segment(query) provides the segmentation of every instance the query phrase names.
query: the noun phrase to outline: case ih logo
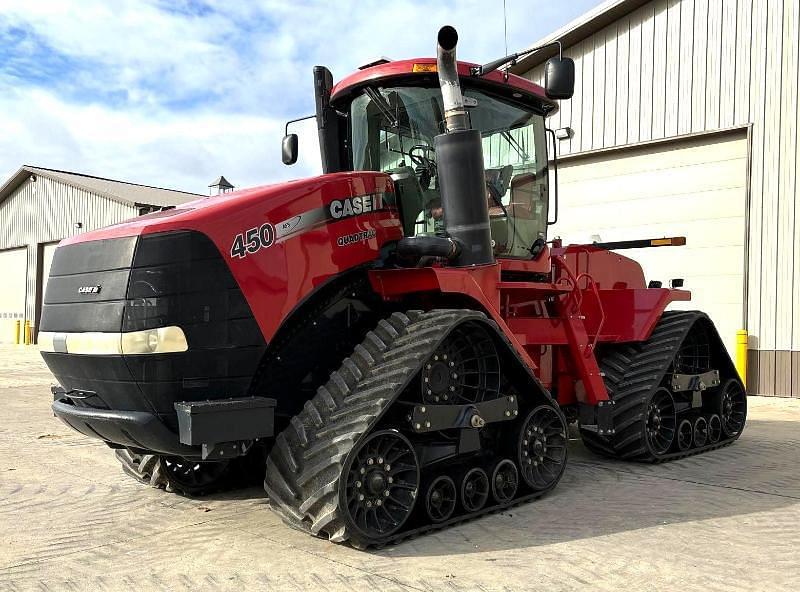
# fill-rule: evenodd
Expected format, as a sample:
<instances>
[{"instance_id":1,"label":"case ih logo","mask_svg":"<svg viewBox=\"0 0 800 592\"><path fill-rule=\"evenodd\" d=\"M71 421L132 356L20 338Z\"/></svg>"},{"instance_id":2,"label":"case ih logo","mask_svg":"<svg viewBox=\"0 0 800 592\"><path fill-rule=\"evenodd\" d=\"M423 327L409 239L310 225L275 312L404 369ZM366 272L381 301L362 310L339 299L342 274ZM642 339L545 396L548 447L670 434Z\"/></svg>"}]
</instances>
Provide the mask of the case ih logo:
<instances>
[{"instance_id":1,"label":"case ih logo","mask_svg":"<svg viewBox=\"0 0 800 592\"><path fill-rule=\"evenodd\" d=\"M379 210L382 206L381 193L372 194L343 199L344 200L333 200L329 207L330 214L335 219L341 219Z\"/></svg>"},{"instance_id":2,"label":"case ih logo","mask_svg":"<svg viewBox=\"0 0 800 592\"><path fill-rule=\"evenodd\" d=\"M101 289L101 285L96 285L94 286L82 286L78 288L78 294L96 294L100 293Z\"/></svg>"}]
</instances>

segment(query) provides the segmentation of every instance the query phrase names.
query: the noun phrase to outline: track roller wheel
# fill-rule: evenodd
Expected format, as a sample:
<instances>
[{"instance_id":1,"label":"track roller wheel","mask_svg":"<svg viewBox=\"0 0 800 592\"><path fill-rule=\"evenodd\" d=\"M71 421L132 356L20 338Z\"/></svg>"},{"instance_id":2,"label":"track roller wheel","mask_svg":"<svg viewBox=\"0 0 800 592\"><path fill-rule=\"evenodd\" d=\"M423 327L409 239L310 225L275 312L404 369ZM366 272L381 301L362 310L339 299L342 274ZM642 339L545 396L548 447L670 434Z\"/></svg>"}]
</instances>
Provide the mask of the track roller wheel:
<instances>
[{"instance_id":1,"label":"track roller wheel","mask_svg":"<svg viewBox=\"0 0 800 592\"><path fill-rule=\"evenodd\" d=\"M462 504L465 510L469 513L480 510L488 500L490 487L488 475L483 469L476 467L469 470L465 475L462 482L461 491Z\"/></svg>"},{"instance_id":2,"label":"track roller wheel","mask_svg":"<svg viewBox=\"0 0 800 592\"><path fill-rule=\"evenodd\" d=\"M711 444L717 443L720 439L722 434L722 425L721 421L720 416L716 414L712 414L708 420L708 439Z\"/></svg>"},{"instance_id":3,"label":"track roller wheel","mask_svg":"<svg viewBox=\"0 0 800 592\"><path fill-rule=\"evenodd\" d=\"M694 428L692 421L685 419L679 423L677 434L677 446L680 451L685 451L690 449L692 445Z\"/></svg>"},{"instance_id":4,"label":"track roller wheel","mask_svg":"<svg viewBox=\"0 0 800 592\"><path fill-rule=\"evenodd\" d=\"M508 459L504 459L497 464L492 474L491 484L492 494L495 501L499 503L505 503L511 501L517 493L518 487L518 471L516 466L512 460Z\"/></svg>"},{"instance_id":5,"label":"track roller wheel","mask_svg":"<svg viewBox=\"0 0 800 592\"><path fill-rule=\"evenodd\" d=\"M412 445L406 437L394 430L381 430L370 435L358 446L352 450L345 464L343 473L346 477L339 488L340 507L344 509L343 517L348 527L365 539L374 540L389 536L401 528L413 511L416 499L420 476L418 460Z\"/></svg>"},{"instance_id":6,"label":"track roller wheel","mask_svg":"<svg viewBox=\"0 0 800 592\"><path fill-rule=\"evenodd\" d=\"M428 488L425 501L427 514L431 521L435 523L444 522L452 516L457 504L457 492L455 482L449 476L441 475L433 480Z\"/></svg>"},{"instance_id":7,"label":"track roller wheel","mask_svg":"<svg viewBox=\"0 0 800 592\"><path fill-rule=\"evenodd\" d=\"M723 384L720 390L718 409L721 421L723 433L727 437L733 437L739 434L745 423L747 408L746 395L739 379L731 378Z\"/></svg>"},{"instance_id":8,"label":"track roller wheel","mask_svg":"<svg viewBox=\"0 0 800 592\"><path fill-rule=\"evenodd\" d=\"M518 459L523 480L531 488L538 491L549 487L560 479L566 465L567 455L567 429L562 417L553 407L542 405L533 409L526 418L521 427L518 441Z\"/></svg>"},{"instance_id":9,"label":"track roller wheel","mask_svg":"<svg viewBox=\"0 0 800 592\"><path fill-rule=\"evenodd\" d=\"M671 447L675 434L677 420L676 419L674 400L670 392L665 388L659 388L653 394L648 404L645 427L647 444L652 454L656 456L667 453Z\"/></svg>"},{"instance_id":10,"label":"track roller wheel","mask_svg":"<svg viewBox=\"0 0 800 592\"><path fill-rule=\"evenodd\" d=\"M693 442L695 447L698 448L705 446L708 440L708 421L702 416L698 416L693 423Z\"/></svg>"}]
</instances>

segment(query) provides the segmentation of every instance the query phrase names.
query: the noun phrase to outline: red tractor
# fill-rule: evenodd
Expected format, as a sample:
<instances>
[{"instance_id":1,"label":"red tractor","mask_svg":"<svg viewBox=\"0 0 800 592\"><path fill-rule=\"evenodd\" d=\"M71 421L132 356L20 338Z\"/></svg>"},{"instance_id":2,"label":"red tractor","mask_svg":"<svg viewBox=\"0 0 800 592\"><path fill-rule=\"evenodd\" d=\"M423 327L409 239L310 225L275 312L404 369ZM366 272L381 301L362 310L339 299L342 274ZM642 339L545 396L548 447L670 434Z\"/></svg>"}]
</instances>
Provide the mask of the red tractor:
<instances>
[{"instance_id":1,"label":"red tractor","mask_svg":"<svg viewBox=\"0 0 800 592\"><path fill-rule=\"evenodd\" d=\"M689 292L646 284L639 264L613 251L626 247L680 243L674 239L566 246L545 236L557 213L557 193L552 200L545 120L573 91L574 65L559 55L547 63L545 88L499 69L516 55L482 66L455 61L456 30L445 26L438 35L438 58L375 63L334 84L327 68L315 67L316 113L324 175L210 197L64 241L55 254L44 303L39 340L45 361L62 386L53 388L55 414L74 429L108 443L130 475L153 485L193 495L233 484L238 476L262 475L271 506L291 527L358 546L384 544L538 497L554 488L566 467L569 423L575 423L587 448L602 454L637 461L669 460L727 445L740 436L747 416L745 391L710 319L700 311L664 311L670 302L690 300ZM284 138L284 162L296 160L297 136Z\"/></svg>"}]
</instances>

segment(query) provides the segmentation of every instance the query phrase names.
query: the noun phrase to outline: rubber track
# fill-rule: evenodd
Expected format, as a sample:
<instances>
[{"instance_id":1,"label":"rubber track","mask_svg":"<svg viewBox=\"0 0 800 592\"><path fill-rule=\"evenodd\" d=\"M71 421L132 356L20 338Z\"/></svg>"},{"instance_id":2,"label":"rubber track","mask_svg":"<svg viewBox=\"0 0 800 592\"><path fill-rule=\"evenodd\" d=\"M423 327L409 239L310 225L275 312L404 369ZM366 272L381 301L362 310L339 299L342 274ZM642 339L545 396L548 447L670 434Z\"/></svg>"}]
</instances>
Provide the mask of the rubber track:
<instances>
[{"instance_id":1,"label":"rubber track","mask_svg":"<svg viewBox=\"0 0 800 592\"><path fill-rule=\"evenodd\" d=\"M127 449L119 449L114 451L117 459L121 464L123 472L140 482L155 488L164 490L169 493L175 493L187 496L200 496L215 492L237 488L243 485L237 481L235 471L229 470L225 471L216 482L210 484L200 489L193 488L189 490L174 482L170 479L168 473L161 464L161 456L153 454L140 455Z\"/></svg>"},{"instance_id":2,"label":"rubber track","mask_svg":"<svg viewBox=\"0 0 800 592\"><path fill-rule=\"evenodd\" d=\"M272 508L287 524L316 536L326 537L335 543L349 541L356 547L388 544L503 508L495 506L439 524L425 526L378 541L354 541L339 513L339 482L348 454L377 423L386 410L421 369L423 364L454 327L471 319L489 324L484 313L466 310L437 310L429 312L394 313L387 319L380 321L376 327L332 375L330 379L291 421L290 425L278 436L267 460L267 471L264 485ZM530 498L544 495L545 491L508 502L508 507Z\"/></svg>"},{"instance_id":3,"label":"rubber track","mask_svg":"<svg viewBox=\"0 0 800 592\"><path fill-rule=\"evenodd\" d=\"M695 323L706 315L697 311L666 311L662 316L648 340L642 343L624 344L607 348L599 363L610 398L615 401L613 414L615 433L612 437L604 437L590 431L582 430L583 441L590 450L607 456L629 460L651 462L660 462L682 458L725 446L736 440L739 435L702 447L667 454L656 457L648 450L642 426L649 395L660 386L680 346Z\"/></svg>"},{"instance_id":4,"label":"rubber track","mask_svg":"<svg viewBox=\"0 0 800 592\"><path fill-rule=\"evenodd\" d=\"M114 451L115 456L122 466L123 472L140 482L155 488L164 489L171 492L172 490L161 467L159 455L141 455L133 452L127 449L119 449Z\"/></svg>"}]
</instances>

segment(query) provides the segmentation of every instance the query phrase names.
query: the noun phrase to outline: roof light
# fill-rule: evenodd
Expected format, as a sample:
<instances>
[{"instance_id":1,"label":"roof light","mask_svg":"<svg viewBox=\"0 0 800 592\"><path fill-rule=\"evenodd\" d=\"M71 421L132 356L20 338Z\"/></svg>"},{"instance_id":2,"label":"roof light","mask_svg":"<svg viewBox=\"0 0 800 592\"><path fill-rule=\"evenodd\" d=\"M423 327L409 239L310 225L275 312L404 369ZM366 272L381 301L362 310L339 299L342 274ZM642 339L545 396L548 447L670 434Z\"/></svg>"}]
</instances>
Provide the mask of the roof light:
<instances>
[{"instance_id":1,"label":"roof light","mask_svg":"<svg viewBox=\"0 0 800 592\"><path fill-rule=\"evenodd\" d=\"M392 60L384 56L380 56L380 57L359 66L357 70L361 70L391 62Z\"/></svg>"},{"instance_id":2,"label":"roof light","mask_svg":"<svg viewBox=\"0 0 800 592\"><path fill-rule=\"evenodd\" d=\"M417 73L430 73L437 72L437 63L415 63L412 67L412 72Z\"/></svg>"},{"instance_id":3,"label":"roof light","mask_svg":"<svg viewBox=\"0 0 800 592\"><path fill-rule=\"evenodd\" d=\"M667 238L651 239L650 244L652 246L684 246L686 243L686 237L671 237Z\"/></svg>"}]
</instances>

